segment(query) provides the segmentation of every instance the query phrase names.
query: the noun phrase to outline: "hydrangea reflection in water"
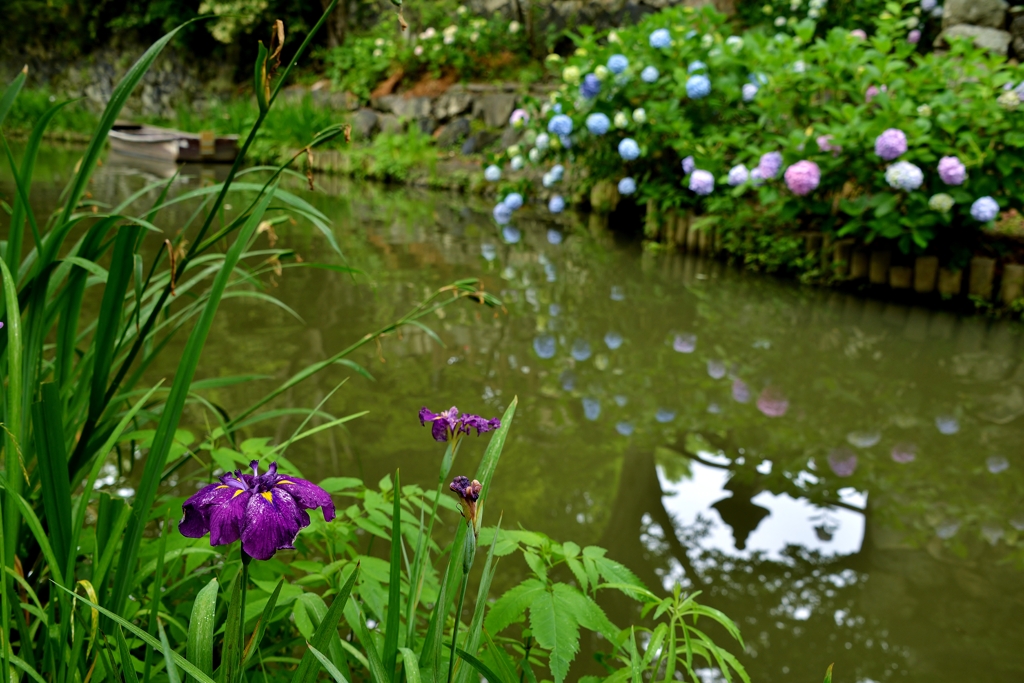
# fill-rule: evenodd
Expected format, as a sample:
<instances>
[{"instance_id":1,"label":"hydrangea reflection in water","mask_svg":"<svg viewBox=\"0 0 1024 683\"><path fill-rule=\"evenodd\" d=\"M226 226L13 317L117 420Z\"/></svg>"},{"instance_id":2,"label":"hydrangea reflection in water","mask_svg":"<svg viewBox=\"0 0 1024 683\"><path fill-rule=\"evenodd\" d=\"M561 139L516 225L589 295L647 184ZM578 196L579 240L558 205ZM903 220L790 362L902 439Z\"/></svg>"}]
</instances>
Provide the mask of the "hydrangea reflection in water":
<instances>
[{"instance_id":1,"label":"hydrangea reflection in water","mask_svg":"<svg viewBox=\"0 0 1024 683\"><path fill-rule=\"evenodd\" d=\"M570 354L575 361L582 362L590 358L592 353L590 345L586 340L577 339L573 344L570 350Z\"/></svg>"},{"instance_id":2,"label":"hydrangea reflection in water","mask_svg":"<svg viewBox=\"0 0 1024 683\"><path fill-rule=\"evenodd\" d=\"M955 204L955 200L951 195L944 193L938 193L929 198L928 206L933 210L943 213L949 212Z\"/></svg>"},{"instance_id":3,"label":"hydrangea reflection in water","mask_svg":"<svg viewBox=\"0 0 1024 683\"><path fill-rule=\"evenodd\" d=\"M727 370L724 362L716 360L708 360L706 365L707 369L707 374L713 379L721 379L726 376Z\"/></svg>"},{"instance_id":4,"label":"hydrangea reflection in water","mask_svg":"<svg viewBox=\"0 0 1024 683\"><path fill-rule=\"evenodd\" d=\"M626 161L631 161L637 159L640 155L640 149L636 141L631 138L625 138L618 144L618 151L622 159Z\"/></svg>"},{"instance_id":5,"label":"hydrangea reflection in water","mask_svg":"<svg viewBox=\"0 0 1024 683\"><path fill-rule=\"evenodd\" d=\"M749 178L749 172L746 166L742 164L740 164L731 168L728 175L728 184L735 187L743 184L747 182Z\"/></svg>"},{"instance_id":6,"label":"hydrangea reflection in water","mask_svg":"<svg viewBox=\"0 0 1024 683\"><path fill-rule=\"evenodd\" d=\"M579 90L580 94L585 98L592 99L598 96L601 91L601 80L594 74L587 74L580 85Z\"/></svg>"},{"instance_id":7,"label":"hydrangea reflection in water","mask_svg":"<svg viewBox=\"0 0 1024 683\"><path fill-rule=\"evenodd\" d=\"M211 546L224 545L241 540L243 552L255 559L268 561L278 550L293 549L293 543L300 530L311 524L307 510L321 508L326 522L335 518L335 506L329 494L321 488L306 480L278 474L275 461L264 475L258 474L258 460L249 462L253 474L242 474L239 470L221 476L220 483L208 485L182 503L183 517L178 526L182 535L191 538L199 538L209 533Z\"/></svg>"},{"instance_id":8,"label":"hydrangea reflection in water","mask_svg":"<svg viewBox=\"0 0 1024 683\"><path fill-rule=\"evenodd\" d=\"M470 414L460 414L456 406L436 414L425 407L421 408L418 415L421 426L431 423L431 435L437 442L446 442L462 434L470 434L472 430L476 430L478 436L484 433L498 429L501 423L499 418L484 418L478 415Z\"/></svg>"},{"instance_id":9,"label":"hydrangea reflection in water","mask_svg":"<svg viewBox=\"0 0 1024 683\"><path fill-rule=\"evenodd\" d=\"M608 331L604 337L604 342L609 350L616 350L621 347L623 340L622 335L614 331Z\"/></svg>"},{"instance_id":10,"label":"hydrangea reflection in water","mask_svg":"<svg viewBox=\"0 0 1024 683\"><path fill-rule=\"evenodd\" d=\"M556 246L561 244L563 240L563 236L561 232L557 230L553 229L549 229L546 235L548 243Z\"/></svg>"},{"instance_id":11,"label":"hydrangea reflection in water","mask_svg":"<svg viewBox=\"0 0 1024 683\"><path fill-rule=\"evenodd\" d=\"M684 333L675 335L673 342L673 348L676 352L683 353L692 353L695 351L697 343L697 335L690 333Z\"/></svg>"},{"instance_id":12,"label":"hydrangea reflection in water","mask_svg":"<svg viewBox=\"0 0 1024 683\"><path fill-rule=\"evenodd\" d=\"M604 135L609 130L611 123L607 115L599 112L588 115L585 123L588 130L591 134L598 135Z\"/></svg>"},{"instance_id":13,"label":"hydrangea reflection in water","mask_svg":"<svg viewBox=\"0 0 1024 683\"><path fill-rule=\"evenodd\" d=\"M576 375L570 370L564 370L559 377L563 390L568 391L575 389L576 383Z\"/></svg>"},{"instance_id":14,"label":"hydrangea reflection in water","mask_svg":"<svg viewBox=\"0 0 1024 683\"><path fill-rule=\"evenodd\" d=\"M889 166L886 171L885 177L890 186L896 189L901 189L905 191L912 191L918 189L923 183L924 178L922 170L918 166L906 161L899 161Z\"/></svg>"},{"instance_id":15,"label":"hydrangea reflection in water","mask_svg":"<svg viewBox=\"0 0 1024 683\"><path fill-rule=\"evenodd\" d=\"M628 397L624 395L620 394L616 394L613 399L617 406L621 407L625 407L628 403Z\"/></svg>"},{"instance_id":16,"label":"hydrangea reflection in water","mask_svg":"<svg viewBox=\"0 0 1024 683\"><path fill-rule=\"evenodd\" d=\"M629 64L627 57L621 54L613 54L607 61L607 68L614 74L621 74L628 68Z\"/></svg>"},{"instance_id":17,"label":"hydrangea reflection in water","mask_svg":"<svg viewBox=\"0 0 1024 683\"><path fill-rule=\"evenodd\" d=\"M820 170L818 166L815 162L807 160L802 160L788 167L785 173L785 181L789 189L795 194L799 196L804 196L814 191L820 185Z\"/></svg>"},{"instance_id":18,"label":"hydrangea reflection in water","mask_svg":"<svg viewBox=\"0 0 1024 683\"><path fill-rule=\"evenodd\" d=\"M501 178L501 169L497 166L492 164L485 169L484 176L487 181L492 182L498 182Z\"/></svg>"},{"instance_id":19,"label":"hydrangea reflection in water","mask_svg":"<svg viewBox=\"0 0 1024 683\"><path fill-rule=\"evenodd\" d=\"M511 226L505 226L502 230L502 236L506 243L511 244L517 244L521 239L521 232L518 228Z\"/></svg>"},{"instance_id":20,"label":"hydrangea reflection in water","mask_svg":"<svg viewBox=\"0 0 1024 683\"><path fill-rule=\"evenodd\" d=\"M691 76L686 83L686 88L687 96L692 99L701 99L709 95L711 91L711 82L707 76L701 74Z\"/></svg>"},{"instance_id":21,"label":"hydrangea reflection in water","mask_svg":"<svg viewBox=\"0 0 1024 683\"><path fill-rule=\"evenodd\" d=\"M659 70L653 66L646 66L641 72L641 79L647 83L653 83L657 81L660 76Z\"/></svg>"},{"instance_id":22,"label":"hydrangea reflection in water","mask_svg":"<svg viewBox=\"0 0 1024 683\"><path fill-rule=\"evenodd\" d=\"M885 131L876 138L875 145L875 151L878 156L885 160L890 161L897 158L907 151L908 147L907 139L905 134L902 130L891 128Z\"/></svg>"},{"instance_id":23,"label":"hydrangea reflection in water","mask_svg":"<svg viewBox=\"0 0 1024 683\"><path fill-rule=\"evenodd\" d=\"M656 421L660 423L668 423L675 419L676 413L666 408L659 407L655 415Z\"/></svg>"},{"instance_id":24,"label":"hydrangea reflection in water","mask_svg":"<svg viewBox=\"0 0 1024 683\"><path fill-rule=\"evenodd\" d=\"M905 464L915 461L917 450L917 446L912 443L898 443L892 447L891 453L891 457L894 462L901 464Z\"/></svg>"},{"instance_id":25,"label":"hydrangea reflection in water","mask_svg":"<svg viewBox=\"0 0 1024 683\"><path fill-rule=\"evenodd\" d=\"M759 88L756 84L750 83L745 83L741 89L742 98L744 102L750 102L754 100L759 92Z\"/></svg>"},{"instance_id":26,"label":"hydrangea reflection in water","mask_svg":"<svg viewBox=\"0 0 1024 683\"><path fill-rule=\"evenodd\" d=\"M693 172L695 168L695 158L691 155L686 157L682 160L681 165L684 174L689 174Z\"/></svg>"},{"instance_id":27,"label":"hydrangea reflection in water","mask_svg":"<svg viewBox=\"0 0 1024 683\"><path fill-rule=\"evenodd\" d=\"M952 435L958 433L960 428L959 422L956 417L947 415L945 416L938 416L935 420L936 427L941 434L946 435Z\"/></svg>"},{"instance_id":28,"label":"hydrangea reflection in water","mask_svg":"<svg viewBox=\"0 0 1024 683\"><path fill-rule=\"evenodd\" d=\"M482 244L481 247L481 253L484 258L488 261L492 261L496 258L497 254L496 246L492 244Z\"/></svg>"},{"instance_id":29,"label":"hydrangea reflection in water","mask_svg":"<svg viewBox=\"0 0 1024 683\"><path fill-rule=\"evenodd\" d=\"M585 418L590 421L596 421L599 417L601 412L601 408L599 400L592 398L583 398L582 402Z\"/></svg>"},{"instance_id":30,"label":"hydrangea reflection in water","mask_svg":"<svg viewBox=\"0 0 1024 683\"><path fill-rule=\"evenodd\" d=\"M534 352L542 359L551 359L556 355L557 343L553 335L540 335L534 339L533 344Z\"/></svg>"},{"instance_id":31,"label":"hydrangea reflection in water","mask_svg":"<svg viewBox=\"0 0 1024 683\"><path fill-rule=\"evenodd\" d=\"M621 435L626 436L630 436L634 432L634 428L633 424L627 421L621 421L616 424L615 430Z\"/></svg>"},{"instance_id":32,"label":"hydrangea reflection in water","mask_svg":"<svg viewBox=\"0 0 1024 683\"><path fill-rule=\"evenodd\" d=\"M998 474L1008 469L1010 465L1008 459L1000 455L993 455L986 459L986 466L989 472L993 474Z\"/></svg>"},{"instance_id":33,"label":"hydrangea reflection in water","mask_svg":"<svg viewBox=\"0 0 1024 683\"><path fill-rule=\"evenodd\" d=\"M714 189L715 180L713 175L705 170L697 169L690 175L689 185L689 189L698 195L705 196L711 194Z\"/></svg>"},{"instance_id":34,"label":"hydrangea reflection in water","mask_svg":"<svg viewBox=\"0 0 1024 683\"><path fill-rule=\"evenodd\" d=\"M495 221L500 225L505 225L510 222L512 215L512 209L503 202L499 202L492 210L492 214Z\"/></svg>"},{"instance_id":35,"label":"hydrangea reflection in water","mask_svg":"<svg viewBox=\"0 0 1024 683\"><path fill-rule=\"evenodd\" d=\"M651 47L659 49L664 49L671 46L671 36L669 30L664 28L660 28L652 32L649 37L649 43Z\"/></svg>"},{"instance_id":36,"label":"hydrangea reflection in water","mask_svg":"<svg viewBox=\"0 0 1024 683\"><path fill-rule=\"evenodd\" d=\"M788 412L789 402L787 398L776 388L770 386L765 388L759 396L756 403L758 410L767 417L782 417Z\"/></svg>"},{"instance_id":37,"label":"hydrangea reflection in water","mask_svg":"<svg viewBox=\"0 0 1024 683\"><path fill-rule=\"evenodd\" d=\"M514 211L522 207L523 205L523 198L521 194L516 192L511 192L504 198L503 202L506 206Z\"/></svg>"},{"instance_id":38,"label":"hydrangea reflection in water","mask_svg":"<svg viewBox=\"0 0 1024 683\"><path fill-rule=\"evenodd\" d=\"M614 301L623 301L625 298L625 294L624 289L620 286L611 286L610 294L610 298Z\"/></svg>"},{"instance_id":39,"label":"hydrangea reflection in water","mask_svg":"<svg viewBox=\"0 0 1024 683\"><path fill-rule=\"evenodd\" d=\"M960 522L953 519L942 521L936 528L936 535L943 540L947 540L951 538L956 534L960 527Z\"/></svg>"},{"instance_id":40,"label":"hydrangea reflection in water","mask_svg":"<svg viewBox=\"0 0 1024 683\"><path fill-rule=\"evenodd\" d=\"M988 222L993 220L999 215L999 205L991 196L986 196L975 200L970 209L971 216L976 220L980 222Z\"/></svg>"},{"instance_id":41,"label":"hydrangea reflection in water","mask_svg":"<svg viewBox=\"0 0 1024 683\"><path fill-rule=\"evenodd\" d=\"M562 212L565 207L565 201L561 195L554 195L549 199L548 206L549 212L557 214Z\"/></svg>"},{"instance_id":42,"label":"hydrangea reflection in water","mask_svg":"<svg viewBox=\"0 0 1024 683\"><path fill-rule=\"evenodd\" d=\"M630 177L626 177L621 179L618 184L618 190L621 195L632 195L636 190L636 184L634 179Z\"/></svg>"},{"instance_id":43,"label":"hydrangea reflection in water","mask_svg":"<svg viewBox=\"0 0 1024 683\"><path fill-rule=\"evenodd\" d=\"M966 168L959 158L954 156L945 156L940 159L937 168L940 178L945 184L955 186L962 185L966 179Z\"/></svg>"},{"instance_id":44,"label":"hydrangea reflection in water","mask_svg":"<svg viewBox=\"0 0 1024 683\"><path fill-rule=\"evenodd\" d=\"M878 444L881 439L881 433L873 430L859 430L848 433L847 438L848 443L858 448L868 448Z\"/></svg>"},{"instance_id":45,"label":"hydrangea reflection in water","mask_svg":"<svg viewBox=\"0 0 1024 683\"><path fill-rule=\"evenodd\" d=\"M858 459L855 453L844 447L832 449L828 456L828 463L831 470L839 477L850 477L855 471L858 463Z\"/></svg>"},{"instance_id":46,"label":"hydrangea reflection in water","mask_svg":"<svg viewBox=\"0 0 1024 683\"><path fill-rule=\"evenodd\" d=\"M751 399L751 393L747 384L738 378L733 381L731 389L732 398L737 402L743 404L748 403Z\"/></svg>"},{"instance_id":47,"label":"hydrangea reflection in water","mask_svg":"<svg viewBox=\"0 0 1024 683\"><path fill-rule=\"evenodd\" d=\"M548 130L549 132L559 136L570 135L573 129L573 123L571 118L564 114L557 114L548 122Z\"/></svg>"}]
</instances>

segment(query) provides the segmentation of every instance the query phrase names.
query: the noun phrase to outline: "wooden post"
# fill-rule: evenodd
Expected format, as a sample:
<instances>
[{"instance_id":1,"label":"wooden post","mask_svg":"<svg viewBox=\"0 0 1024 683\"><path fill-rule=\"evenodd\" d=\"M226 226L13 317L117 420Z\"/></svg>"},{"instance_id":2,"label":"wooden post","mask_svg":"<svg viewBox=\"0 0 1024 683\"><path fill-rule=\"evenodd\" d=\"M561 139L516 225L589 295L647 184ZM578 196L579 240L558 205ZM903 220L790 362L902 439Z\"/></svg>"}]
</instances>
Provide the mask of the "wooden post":
<instances>
[{"instance_id":1,"label":"wooden post","mask_svg":"<svg viewBox=\"0 0 1024 683\"><path fill-rule=\"evenodd\" d=\"M915 267L914 288L917 293L925 294L933 292L935 288L938 274L938 258L934 256L920 256L915 261Z\"/></svg>"},{"instance_id":2,"label":"wooden post","mask_svg":"<svg viewBox=\"0 0 1024 683\"><path fill-rule=\"evenodd\" d=\"M832 239L830 235L824 235L823 238L820 256L820 268L823 273L827 273L832 262L833 248Z\"/></svg>"},{"instance_id":3,"label":"wooden post","mask_svg":"<svg viewBox=\"0 0 1024 683\"><path fill-rule=\"evenodd\" d=\"M691 220L689 223L686 242L686 248L689 253L696 253L699 245L699 236L697 228L695 224L697 222Z\"/></svg>"},{"instance_id":4,"label":"wooden post","mask_svg":"<svg viewBox=\"0 0 1024 683\"><path fill-rule=\"evenodd\" d=\"M810 233L805 238L805 254L809 257L816 257L820 252L823 239L821 233Z\"/></svg>"},{"instance_id":5,"label":"wooden post","mask_svg":"<svg viewBox=\"0 0 1024 683\"><path fill-rule=\"evenodd\" d=\"M852 254L850 265L850 273L849 275L851 279L862 279L868 275L869 267L869 253L863 249L855 249Z\"/></svg>"},{"instance_id":6,"label":"wooden post","mask_svg":"<svg viewBox=\"0 0 1024 683\"><path fill-rule=\"evenodd\" d=\"M1024 296L1024 265L1020 264L1006 264L1004 267L1000 291L1000 299L1004 305L1009 305Z\"/></svg>"},{"instance_id":7,"label":"wooden post","mask_svg":"<svg viewBox=\"0 0 1024 683\"><path fill-rule=\"evenodd\" d=\"M850 272L852 256L852 244L845 241L841 241L834 246L833 255L832 266L835 277L842 279L847 277Z\"/></svg>"},{"instance_id":8,"label":"wooden post","mask_svg":"<svg viewBox=\"0 0 1024 683\"><path fill-rule=\"evenodd\" d=\"M889 272L889 280L890 286L894 289L910 289L913 281L913 269L909 266L892 266Z\"/></svg>"},{"instance_id":9,"label":"wooden post","mask_svg":"<svg viewBox=\"0 0 1024 683\"><path fill-rule=\"evenodd\" d=\"M945 297L955 296L959 295L962 289L962 278L963 272L959 270L955 271L945 268L940 268L939 271L938 285L939 293Z\"/></svg>"},{"instance_id":10,"label":"wooden post","mask_svg":"<svg viewBox=\"0 0 1024 683\"><path fill-rule=\"evenodd\" d=\"M869 282L872 284L884 284L888 282L888 273L891 261L891 252L887 250L881 250L871 252L869 271Z\"/></svg>"},{"instance_id":11,"label":"wooden post","mask_svg":"<svg viewBox=\"0 0 1024 683\"><path fill-rule=\"evenodd\" d=\"M969 285L968 290L970 295L982 298L988 300L992 299L995 268L995 259L984 257L973 257L970 263Z\"/></svg>"},{"instance_id":12,"label":"wooden post","mask_svg":"<svg viewBox=\"0 0 1024 683\"><path fill-rule=\"evenodd\" d=\"M678 214L674 230L675 230L674 237L675 243L680 249L685 249L686 243L686 236L692 217L689 211L683 211Z\"/></svg>"},{"instance_id":13,"label":"wooden post","mask_svg":"<svg viewBox=\"0 0 1024 683\"><path fill-rule=\"evenodd\" d=\"M712 240L711 230L711 226L708 226L703 229L698 232L698 247L700 255L706 255L709 253Z\"/></svg>"},{"instance_id":14,"label":"wooden post","mask_svg":"<svg viewBox=\"0 0 1024 683\"><path fill-rule=\"evenodd\" d=\"M654 200L648 200L646 204L646 210L644 226L644 238L651 240L658 240L660 228L661 227L660 218Z\"/></svg>"}]
</instances>

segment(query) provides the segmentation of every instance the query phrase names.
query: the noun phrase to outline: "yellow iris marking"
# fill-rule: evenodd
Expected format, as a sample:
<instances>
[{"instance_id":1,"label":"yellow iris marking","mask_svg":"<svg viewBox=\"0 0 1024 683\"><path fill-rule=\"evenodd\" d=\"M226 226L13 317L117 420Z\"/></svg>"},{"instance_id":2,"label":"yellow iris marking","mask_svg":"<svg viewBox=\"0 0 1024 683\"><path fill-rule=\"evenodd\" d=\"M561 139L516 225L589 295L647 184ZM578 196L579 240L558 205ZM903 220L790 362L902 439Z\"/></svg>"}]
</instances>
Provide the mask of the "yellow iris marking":
<instances>
[{"instance_id":1,"label":"yellow iris marking","mask_svg":"<svg viewBox=\"0 0 1024 683\"><path fill-rule=\"evenodd\" d=\"M221 485L216 487L217 489L221 489L230 488L226 485Z\"/></svg>"},{"instance_id":2,"label":"yellow iris marking","mask_svg":"<svg viewBox=\"0 0 1024 683\"><path fill-rule=\"evenodd\" d=\"M265 498L268 502L272 502L272 496L271 492L267 491L269 492L262 492L260 495Z\"/></svg>"},{"instance_id":3,"label":"yellow iris marking","mask_svg":"<svg viewBox=\"0 0 1024 683\"><path fill-rule=\"evenodd\" d=\"M238 490L233 494L232 498L236 497L242 493L244 492L242 490Z\"/></svg>"},{"instance_id":4,"label":"yellow iris marking","mask_svg":"<svg viewBox=\"0 0 1024 683\"><path fill-rule=\"evenodd\" d=\"M294 482L293 482L286 480L282 480L276 483L279 485L288 484L294 485Z\"/></svg>"}]
</instances>

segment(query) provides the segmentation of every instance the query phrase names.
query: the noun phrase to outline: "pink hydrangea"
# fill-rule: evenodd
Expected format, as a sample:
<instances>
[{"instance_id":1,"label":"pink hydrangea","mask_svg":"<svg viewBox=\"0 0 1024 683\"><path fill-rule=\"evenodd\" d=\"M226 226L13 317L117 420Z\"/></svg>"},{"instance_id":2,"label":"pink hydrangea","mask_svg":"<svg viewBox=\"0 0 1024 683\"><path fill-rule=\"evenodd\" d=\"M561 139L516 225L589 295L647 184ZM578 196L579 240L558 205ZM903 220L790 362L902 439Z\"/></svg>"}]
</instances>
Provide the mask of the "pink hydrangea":
<instances>
[{"instance_id":1,"label":"pink hydrangea","mask_svg":"<svg viewBox=\"0 0 1024 683\"><path fill-rule=\"evenodd\" d=\"M872 85L867 88L865 95L865 101L870 104L875 97L881 93L887 93L887 86L883 85L879 88L878 86Z\"/></svg>"},{"instance_id":2,"label":"pink hydrangea","mask_svg":"<svg viewBox=\"0 0 1024 683\"><path fill-rule=\"evenodd\" d=\"M817 164L808 160L802 160L790 166L786 171L784 176L787 185L792 192L799 196L804 196L810 193L816 189L820 183L820 170Z\"/></svg>"},{"instance_id":3,"label":"pink hydrangea","mask_svg":"<svg viewBox=\"0 0 1024 683\"><path fill-rule=\"evenodd\" d=\"M867 40L867 35L865 31L861 29L855 29L850 32L850 36L856 38L860 40Z\"/></svg>"},{"instance_id":4,"label":"pink hydrangea","mask_svg":"<svg viewBox=\"0 0 1024 683\"><path fill-rule=\"evenodd\" d=\"M915 29L910 31L907 38L908 42L912 44L917 44L920 40L922 35L920 30Z\"/></svg>"},{"instance_id":5,"label":"pink hydrangea","mask_svg":"<svg viewBox=\"0 0 1024 683\"><path fill-rule=\"evenodd\" d=\"M941 158L938 164L938 173L943 182L948 185L962 185L966 178L966 168L957 156L946 156Z\"/></svg>"},{"instance_id":6,"label":"pink hydrangea","mask_svg":"<svg viewBox=\"0 0 1024 683\"><path fill-rule=\"evenodd\" d=\"M878 156L885 160L890 161L897 158L907 151L908 147L907 139L905 133L899 129L891 128L886 130L876 138L875 145L875 151Z\"/></svg>"},{"instance_id":7,"label":"pink hydrangea","mask_svg":"<svg viewBox=\"0 0 1024 683\"><path fill-rule=\"evenodd\" d=\"M816 141L818 148L823 152L831 152L834 156L838 156L842 150L841 146L832 143L832 135L822 135L817 138Z\"/></svg>"}]
</instances>

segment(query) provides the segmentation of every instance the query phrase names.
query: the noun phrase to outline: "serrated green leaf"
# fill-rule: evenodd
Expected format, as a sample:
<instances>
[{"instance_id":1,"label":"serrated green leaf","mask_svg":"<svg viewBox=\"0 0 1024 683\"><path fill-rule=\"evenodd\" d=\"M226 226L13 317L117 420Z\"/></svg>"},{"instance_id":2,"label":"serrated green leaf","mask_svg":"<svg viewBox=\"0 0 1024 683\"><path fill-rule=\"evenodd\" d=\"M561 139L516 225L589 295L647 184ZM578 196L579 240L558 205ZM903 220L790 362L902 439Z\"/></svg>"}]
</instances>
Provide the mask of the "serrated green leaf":
<instances>
[{"instance_id":1,"label":"serrated green leaf","mask_svg":"<svg viewBox=\"0 0 1024 683\"><path fill-rule=\"evenodd\" d=\"M549 591L545 589L538 594L530 605L530 623L533 634L539 645L549 651L549 667L555 683L562 683L568 674L569 667L579 650L579 629L571 604L558 592Z\"/></svg>"},{"instance_id":2,"label":"serrated green leaf","mask_svg":"<svg viewBox=\"0 0 1024 683\"><path fill-rule=\"evenodd\" d=\"M528 579L505 593L492 605L485 619L485 625L488 632L496 635L513 623L520 620L526 610L541 593L546 592L544 583L536 579Z\"/></svg>"}]
</instances>

